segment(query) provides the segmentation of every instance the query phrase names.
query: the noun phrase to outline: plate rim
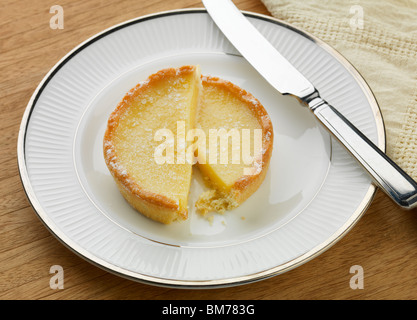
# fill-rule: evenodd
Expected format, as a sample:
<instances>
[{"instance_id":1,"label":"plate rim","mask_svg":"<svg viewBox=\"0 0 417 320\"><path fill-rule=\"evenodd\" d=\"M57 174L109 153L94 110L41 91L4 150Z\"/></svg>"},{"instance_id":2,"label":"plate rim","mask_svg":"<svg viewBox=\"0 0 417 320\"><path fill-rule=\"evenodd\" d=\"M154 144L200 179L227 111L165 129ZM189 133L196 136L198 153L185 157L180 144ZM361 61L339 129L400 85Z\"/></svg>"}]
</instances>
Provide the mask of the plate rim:
<instances>
[{"instance_id":1,"label":"plate rim","mask_svg":"<svg viewBox=\"0 0 417 320\"><path fill-rule=\"evenodd\" d=\"M55 228L53 223L37 200L36 195L31 185L27 170L25 150L26 130L30 120L30 116L43 90L56 73L62 68L69 59L88 46L103 37L122 28L151 19L165 17L170 15L203 13L208 14L204 8L185 8L158 12L137 17L112 26L88 38L75 47L59 60L45 75L34 91L24 111L19 129L17 144L18 171L24 191L35 213L51 234L75 254L94 265L108 272L133 281L164 287L179 288L212 288L236 286L250 283L266 279L281 274L297 267L313 259L331 247L350 231L359 220L370 205L377 191L377 185L371 183L363 199L347 221L325 241L294 259L266 270L242 276L211 280L182 280L162 278L157 276L151 276L128 270L110 263L98 257L74 243L69 237ZM364 93L371 107L372 114L376 124L377 136L378 140L377 145L384 153L386 149L386 138L385 127L381 110L373 92L359 71L338 51L317 37L282 20L263 14L247 11L241 11L247 16L263 20L267 22L274 23L291 30L312 41L333 56L351 75Z\"/></svg>"}]
</instances>

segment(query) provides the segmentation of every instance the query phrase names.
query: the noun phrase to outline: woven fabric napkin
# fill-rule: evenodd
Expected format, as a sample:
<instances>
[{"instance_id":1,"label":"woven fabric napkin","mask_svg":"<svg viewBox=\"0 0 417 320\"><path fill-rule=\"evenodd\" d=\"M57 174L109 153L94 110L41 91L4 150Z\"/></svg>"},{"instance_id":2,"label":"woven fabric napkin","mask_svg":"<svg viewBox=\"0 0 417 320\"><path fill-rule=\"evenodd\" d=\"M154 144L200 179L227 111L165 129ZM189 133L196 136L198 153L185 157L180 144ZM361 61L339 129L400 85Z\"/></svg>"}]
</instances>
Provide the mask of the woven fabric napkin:
<instances>
[{"instance_id":1,"label":"woven fabric napkin","mask_svg":"<svg viewBox=\"0 0 417 320\"><path fill-rule=\"evenodd\" d=\"M417 2L413 0L361 0L354 1L338 0L305 0L301 1L283 0L261 0L273 17L289 23L314 35L333 47L349 60L362 75L372 90L378 102L384 119L387 142L387 154L417 181Z\"/></svg>"}]
</instances>

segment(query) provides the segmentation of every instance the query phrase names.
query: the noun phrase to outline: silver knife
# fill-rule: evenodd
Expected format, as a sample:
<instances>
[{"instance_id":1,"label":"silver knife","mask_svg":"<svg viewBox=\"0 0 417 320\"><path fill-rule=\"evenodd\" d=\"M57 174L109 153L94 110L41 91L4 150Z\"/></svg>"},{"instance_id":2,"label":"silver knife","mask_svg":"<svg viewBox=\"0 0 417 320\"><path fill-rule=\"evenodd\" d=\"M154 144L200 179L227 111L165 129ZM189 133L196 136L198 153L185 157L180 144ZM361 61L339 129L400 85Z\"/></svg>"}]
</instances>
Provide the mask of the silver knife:
<instances>
[{"instance_id":1,"label":"silver knife","mask_svg":"<svg viewBox=\"0 0 417 320\"><path fill-rule=\"evenodd\" d=\"M282 94L295 96L303 105L308 107L317 118L343 145L367 171L378 186L403 208L410 209L417 207L417 183L409 176L383 152L341 114L333 107L320 97L318 90L287 60L275 49L238 9L231 0L202 0L203 3L212 19L227 38L242 55L272 86Z\"/></svg>"}]
</instances>

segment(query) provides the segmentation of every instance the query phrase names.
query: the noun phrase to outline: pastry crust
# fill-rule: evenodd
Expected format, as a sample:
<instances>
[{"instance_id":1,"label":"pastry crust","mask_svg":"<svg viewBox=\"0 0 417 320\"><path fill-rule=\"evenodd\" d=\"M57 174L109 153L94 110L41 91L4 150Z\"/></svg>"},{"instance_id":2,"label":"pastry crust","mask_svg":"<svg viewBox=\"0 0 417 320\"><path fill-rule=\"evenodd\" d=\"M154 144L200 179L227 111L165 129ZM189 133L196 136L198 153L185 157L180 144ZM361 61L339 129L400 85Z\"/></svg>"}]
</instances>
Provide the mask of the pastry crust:
<instances>
[{"instance_id":1,"label":"pastry crust","mask_svg":"<svg viewBox=\"0 0 417 320\"><path fill-rule=\"evenodd\" d=\"M185 220L188 216L188 212L187 208L180 208L180 204L176 201L165 196L145 189L134 180L119 162L117 152L114 143L115 132L121 118L134 101L140 97L143 92L160 82L172 77L177 77L186 74L194 73L196 70L196 66L183 66L179 68L169 68L161 70L156 73L149 76L147 80L140 83L130 90L119 103L109 117L106 130L103 141L103 150L105 162L121 193L124 197L133 207L144 215L152 219L163 223L168 224L175 220Z\"/></svg>"},{"instance_id":2,"label":"pastry crust","mask_svg":"<svg viewBox=\"0 0 417 320\"><path fill-rule=\"evenodd\" d=\"M257 190L264 180L268 169L272 153L274 136L272 123L270 118L262 104L250 93L229 81L224 80L220 78L211 76L202 76L203 88L208 85L212 85L227 91L242 102L248 107L262 128L262 153L261 157L255 160L253 165L257 168L256 173L251 175L242 175L233 185L230 190L226 192L217 187L213 181L209 181L209 187L217 192L210 191L203 194L196 203L197 209L204 214L210 211L216 211L222 213L226 210L230 210L237 207L247 199ZM203 165L199 164L199 168L204 172L204 168L207 164ZM203 105L199 107L204 107L204 103Z\"/></svg>"}]
</instances>

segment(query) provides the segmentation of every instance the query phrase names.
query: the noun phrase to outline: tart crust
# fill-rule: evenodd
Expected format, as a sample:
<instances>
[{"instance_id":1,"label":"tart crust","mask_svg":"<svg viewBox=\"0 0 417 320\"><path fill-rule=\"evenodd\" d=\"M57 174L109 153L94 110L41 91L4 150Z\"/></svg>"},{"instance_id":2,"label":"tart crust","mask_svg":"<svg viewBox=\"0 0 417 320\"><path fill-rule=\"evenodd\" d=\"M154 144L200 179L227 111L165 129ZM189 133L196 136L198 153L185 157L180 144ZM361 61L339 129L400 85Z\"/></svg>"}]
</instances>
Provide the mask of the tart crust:
<instances>
[{"instance_id":1,"label":"tart crust","mask_svg":"<svg viewBox=\"0 0 417 320\"><path fill-rule=\"evenodd\" d=\"M114 141L116 129L118 126L121 118L135 101L140 98L143 93L157 84L174 77L195 73L197 78L197 83L200 75L198 66L183 66L179 68L169 68L161 70L156 73L149 76L147 80L138 84L127 93L109 117L106 130L103 141L103 151L106 164L117 185L120 192L131 206L144 215L156 221L168 224L175 220L185 220L188 216L187 204L181 204L177 201L166 196L148 190L136 182L120 163ZM191 122L193 123L195 119L195 115L191 115Z\"/></svg>"},{"instance_id":2,"label":"tart crust","mask_svg":"<svg viewBox=\"0 0 417 320\"><path fill-rule=\"evenodd\" d=\"M272 123L269 116L261 103L250 93L229 81L224 80L220 78L211 76L202 76L203 92L203 98L199 108L204 108L205 104L204 99L204 91L207 86L213 86L228 93L243 103L251 112L256 119L262 129L262 154L255 160L253 165L256 169L255 174L243 175L234 182L233 185L226 189L222 185L216 184L215 179L209 179L211 169L208 163L202 164L198 164L199 168L206 177L205 179L210 190L203 193L196 202L196 208L203 214L211 211L215 211L221 213L236 208L252 195L259 187L263 182L268 169L272 153L274 136Z\"/></svg>"}]
</instances>

